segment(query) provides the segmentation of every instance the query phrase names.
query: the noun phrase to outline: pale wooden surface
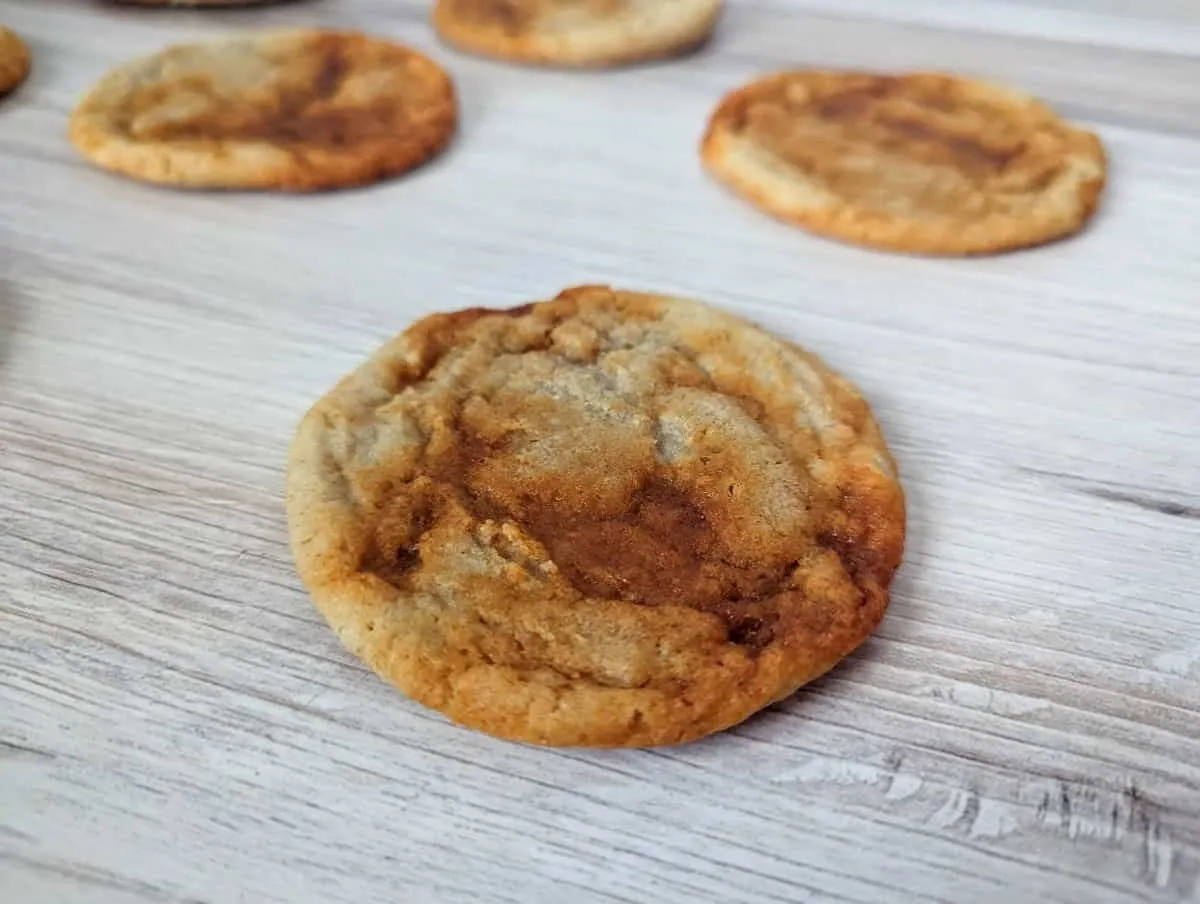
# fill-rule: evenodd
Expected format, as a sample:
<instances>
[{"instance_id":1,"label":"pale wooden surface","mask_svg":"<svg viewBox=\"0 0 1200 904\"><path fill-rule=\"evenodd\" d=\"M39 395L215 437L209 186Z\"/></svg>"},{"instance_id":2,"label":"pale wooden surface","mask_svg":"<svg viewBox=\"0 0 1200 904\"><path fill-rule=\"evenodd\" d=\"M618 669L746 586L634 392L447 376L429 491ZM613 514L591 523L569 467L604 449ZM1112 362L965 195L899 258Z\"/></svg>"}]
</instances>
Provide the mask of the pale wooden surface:
<instances>
[{"instance_id":1,"label":"pale wooden surface","mask_svg":"<svg viewBox=\"0 0 1200 904\"><path fill-rule=\"evenodd\" d=\"M947 4L795 0L790 8L738 0L708 52L688 61L596 76L532 72L475 61L436 48L419 4L393 0L341 0L235 14L160 13L63 0L0 0L0 18L31 40L37 72L0 110L0 514L0 900L6 904L201 902L1077 902L1200 901L1200 45L1195 4L1002 0ZM297 586L285 542L280 492L285 448L300 412L345 370L417 315L440 308L517 303L594 280L694 294L742 311L815 349L859 383L874 403L902 464L911 507L911 542L891 611L875 640L817 686L728 734L677 750L599 753L524 749L454 728L385 687L343 652ZM719 190L701 175L693 147L719 92L762 69L799 62L957 68L1021 84L1098 128L1111 150L1114 174L1102 215L1083 238L1030 253L966 262L908 259L834 245L772 223ZM360 26L434 50L455 72L466 104L461 138L444 160L410 178L360 192L309 198L170 194L86 169L63 140L65 115L82 90L112 64L162 44L271 22Z\"/></svg>"}]
</instances>

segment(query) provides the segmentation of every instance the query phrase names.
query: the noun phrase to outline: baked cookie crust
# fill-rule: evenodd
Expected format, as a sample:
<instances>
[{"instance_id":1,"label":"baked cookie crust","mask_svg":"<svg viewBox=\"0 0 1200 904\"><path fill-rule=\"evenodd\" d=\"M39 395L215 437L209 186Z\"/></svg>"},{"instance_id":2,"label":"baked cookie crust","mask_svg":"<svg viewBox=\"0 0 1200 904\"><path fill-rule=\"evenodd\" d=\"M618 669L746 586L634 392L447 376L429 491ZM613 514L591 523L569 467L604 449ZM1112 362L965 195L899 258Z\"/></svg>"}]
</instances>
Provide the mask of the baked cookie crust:
<instances>
[{"instance_id":1,"label":"baked cookie crust","mask_svg":"<svg viewBox=\"0 0 1200 904\"><path fill-rule=\"evenodd\" d=\"M643 746L681 743L727 728L821 675L863 642L883 616L904 543L904 500L895 465L865 401L816 357L735 316L690 300L586 286L567 290L552 300L507 310L474 309L426 317L390 341L306 413L291 446L287 478L287 520L296 566L313 600L348 649L412 698L464 725L504 738L546 745Z\"/></svg>"},{"instance_id":2,"label":"baked cookie crust","mask_svg":"<svg viewBox=\"0 0 1200 904\"><path fill-rule=\"evenodd\" d=\"M712 116L702 142L702 160L715 177L767 213L831 238L889 250L947 255L985 254L1044 243L1078 232L1093 214L1106 178L1105 152L1097 135L1066 123L1041 102L1004 87L938 73L891 75L799 69L775 74L742 87L724 98Z\"/></svg>"},{"instance_id":3,"label":"baked cookie crust","mask_svg":"<svg viewBox=\"0 0 1200 904\"><path fill-rule=\"evenodd\" d=\"M607 67L682 54L707 41L721 12L721 0L438 0L433 11L434 28L447 43L470 53L522 63L570 67Z\"/></svg>"},{"instance_id":4,"label":"baked cookie crust","mask_svg":"<svg viewBox=\"0 0 1200 904\"><path fill-rule=\"evenodd\" d=\"M273 5L291 2L293 0L107 0L116 5L188 9L209 8L228 8Z\"/></svg>"},{"instance_id":5,"label":"baked cookie crust","mask_svg":"<svg viewBox=\"0 0 1200 904\"><path fill-rule=\"evenodd\" d=\"M118 68L101 80L76 108L70 120L70 140L89 161L102 168L153 183L190 188L308 191L357 186L403 173L433 158L449 144L457 124L457 100L450 77L437 63L412 49L357 33L303 29L262 32L201 44L176 46Z\"/></svg>"},{"instance_id":6,"label":"baked cookie crust","mask_svg":"<svg viewBox=\"0 0 1200 904\"><path fill-rule=\"evenodd\" d=\"M23 83L31 70L32 61L29 49L16 33L0 25L0 97L9 94Z\"/></svg>"}]
</instances>

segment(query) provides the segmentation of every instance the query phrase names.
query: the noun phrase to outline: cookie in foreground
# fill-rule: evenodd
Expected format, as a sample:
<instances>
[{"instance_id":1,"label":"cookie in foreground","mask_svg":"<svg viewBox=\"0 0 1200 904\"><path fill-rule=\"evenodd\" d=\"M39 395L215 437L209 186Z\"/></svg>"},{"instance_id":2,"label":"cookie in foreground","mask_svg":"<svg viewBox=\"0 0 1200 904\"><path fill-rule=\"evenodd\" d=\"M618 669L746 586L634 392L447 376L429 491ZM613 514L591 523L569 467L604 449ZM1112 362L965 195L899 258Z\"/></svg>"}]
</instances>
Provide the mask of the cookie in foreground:
<instances>
[{"instance_id":1,"label":"cookie in foreground","mask_svg":"<svg viewBox=\"0 0 1200 904\"><path fill-rule=\"evenodd\" d=\"M720 0L513 0L437 0L432 19L439 36L452 45L475 54L524 63L572 67L606 67L677 55L703 44L711 34L722 7Z\"/></svg>"},{"instance_id":2,"label":"cookie in foreground","mask_svg":"<svg viewBox=\"0 0 1200 904\"><path fill-rule=\"evenodd\" d=\"M0 25L0 97L9 94L23 83L31 69L31 55L27 46L14 32Z\"/></svg>"},{"instance_id":3,"label":"cookie in foreground","mask_svg":"<svg viewBox=\"0 0 1200 904\"><path fill-rule=\"evenodd\" d=\"M951 255L983 254L1044 243L1078 232L1093 214L1106 178L1105 152L1097 135L1066 123L1041 102L1006 88L945 74L923 73L894 76L851 72L799 70L775 74L742 87L724 98L712 116L702 143L702 160L717 178L767 213L832 238L898 251Z\"/></svg>"},{"instance_id":4,"label":"cookie in foreground","mask_svg":"<svg viewBox=\"0 0 1200 904\"><path fill-rule=\"evenodd\" d=\"M70 141L94 165L141 180L178 187L307 191L357 186L402 173L430 160L447 146L457 126L457 100L449 75L431 59L406 47L353 32L313 30L282 30L253 33L202 44L176 46L121 67L104 77L76 108L70 120Z\"/></svg>"},{"instance_id":5,"label":"cookie in foreground","mask_svg":"<svg viewBox=\"0 0 1200 904\"><path fill-rule=\"evenodd\" d=\"M317 606L349 650L413 698L464 725L503 738L546 745L643 746L682 743L729 727L826 672L863 642L882 618L904 543L905 507L896 467L865 401L813 355L741 319L693 300L582 286L544 302L506 310L474 309L426 317L387 343L306 413L291 446L287 478L287 521L296 568Z\"/></svg>"}]
</instances>

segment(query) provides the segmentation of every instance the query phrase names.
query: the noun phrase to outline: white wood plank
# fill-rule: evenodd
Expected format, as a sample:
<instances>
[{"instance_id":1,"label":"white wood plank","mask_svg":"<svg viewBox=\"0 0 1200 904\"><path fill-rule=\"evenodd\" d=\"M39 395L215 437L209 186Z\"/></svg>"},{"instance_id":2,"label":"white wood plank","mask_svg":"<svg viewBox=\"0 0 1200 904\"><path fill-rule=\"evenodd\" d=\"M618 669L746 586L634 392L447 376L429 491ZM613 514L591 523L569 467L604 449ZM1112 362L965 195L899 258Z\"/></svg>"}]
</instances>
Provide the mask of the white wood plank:
<instances>
[{"instance_id":1,"label":"white wood plank","mask_svg":"<svg viewBox=\"0 0 1200 904\"><path fill-rule=\"evenodd\" d=\"M909 6L908 20L871 7L735 5L713 47L697 59L600 75L535 72L475 61L437 47L418 3L344 0L225 15L158 13L81 3L0 1L0 19L28 35L38 56L34 79L0 107L0 902L722 901L1173 902L1200 900L1200 386L1200 139L1200 63L1188 41L1153 47L1078 30L1019 39L984 15L971 27L933 16L934 3ZM865 388L894 443L911 502L911 541L890 614L871 643L815 687L727 734L677 750L606 752L532 750L456 729L382 685L343 652L308 602L293 573L282 527L282 461L294 422L316 395L390 334L429 310L541 298L568 284L596 280L696 294L751 316L815 349ZM694 158L702 121L721 91L760 70L806 60L843 65L945 65L1025 84L1097 127L1113 154L1113 182L1095 226L1070 243L995 259L940 261L876 254L821 241L767 220L709 183ZM62 137L73 99L107 67L168 42L285 21L364 26L431 50L450 63L465 99L464 132L446 158L409 178L364 191L308 198L181 194L143 187L85 168ZM1143 36L1163 21L1165 4L1126 17Z\"/></svg>"},{"instance_id":2,"label":"white wood plank","mask_svg":"<svg viewBox=\"0 0 1200 904\"><path fill-rule=\"evenodd\" d=\"M779 5L794 9L862 18L917 24L961 32L1000 35L1191 56L1200 53L1200 15L1193 0L1065 0L959 0L949 3L938 0L908 0L902 3L885 0L778 0Z\"/></svg>"}]
</instances>

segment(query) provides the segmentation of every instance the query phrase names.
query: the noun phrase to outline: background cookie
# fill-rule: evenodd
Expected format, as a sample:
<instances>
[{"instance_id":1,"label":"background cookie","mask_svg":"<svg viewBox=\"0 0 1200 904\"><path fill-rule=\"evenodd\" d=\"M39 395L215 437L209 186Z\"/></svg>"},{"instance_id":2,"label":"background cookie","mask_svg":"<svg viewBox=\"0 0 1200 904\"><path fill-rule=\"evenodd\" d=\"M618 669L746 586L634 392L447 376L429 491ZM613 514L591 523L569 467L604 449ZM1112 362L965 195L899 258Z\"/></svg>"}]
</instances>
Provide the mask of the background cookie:
<instances>
[{"instance_id":1,"label":"background cookie","mask_svg":"<svg viewBox=\"0 0 1200 904\"><path fill-rule=\"evenodd\" d=\"M456 127L457 105L450 77L431 59L404 47L358 34L312 30L292 30L261 33L204 44L179 46L128 64L107 75L78 106L70 121L70 139L87 158L100 167L152 182L189 187L311 190L357 185L403 172L428 160L447 145Z\"/></svg>"},{"instance_id":2,"label":"background cookie","mask_svg":"<svg viewBox=\"0 0 1200 904\"><path fill-rule=\"evenodd\" d=\"M552 301L503 311L476 309L425 318L391 341L310 410L293 440L287 479L289 530L297 567L317 606L350 650L414 698L466 725L506 738L553 745L640 746L683 742L728 727L828 670L867 637L883 615L904 539L904 502L895 467L865 402L815 357L735 317L687 300L585 287L566 291Z\"/></svg>"},{"instance_id":3,"label":"background cookie","mask_svg":"<svg viewBox=\"0 0 1200 904\"><path fill-rule=\"evenodd\" d=\"M284 2L290 2L290 0L109 0L109 2L119 5L154 7L198 8L209 7L228 7L269 5Z\"/></svg>"},{"instance_id":4,"label":"background cookie","mask_svg":"<svg viewBox=\"0 0 1200 904\"><path fill-rule=\"evenodd\" d=\"M727 95L712 116L702 144L702 156L711 173L765 211L831 237L895 250L950 254L986 253L1048 241L1078 231L1092 213L1105 180L1105 153L1097 136L1069 125L1036 100L1000 87L940 74L882 75L820 71L796 71L772 75Z\"/></svg>"},{"instance_id":5,"label":"background cookie","mask_svg":"<svg viewBox=\"0 0 1200 904\"><path fill-rule=\"evenodd\" d=\"M8 94L20 85L27 77L31 68L31 55L26 45L15 33L0 25L0 97Z\"/></svg>"},{"instance_id":6,"label":"background cookie","mask_svg":"<svg viewBox=\"0 0 1200 904\"><path fill-rule=\"evenodd\" d=\"M438 0L432 17L438 33L451 44L474 53L521 62L571 66L605 66L676 54L702 43L711 32L721 8L720 0Z\"/></svg>"}]
</instances>

